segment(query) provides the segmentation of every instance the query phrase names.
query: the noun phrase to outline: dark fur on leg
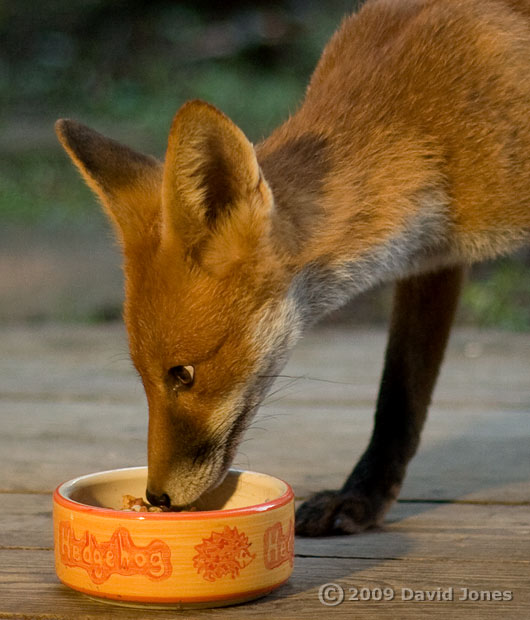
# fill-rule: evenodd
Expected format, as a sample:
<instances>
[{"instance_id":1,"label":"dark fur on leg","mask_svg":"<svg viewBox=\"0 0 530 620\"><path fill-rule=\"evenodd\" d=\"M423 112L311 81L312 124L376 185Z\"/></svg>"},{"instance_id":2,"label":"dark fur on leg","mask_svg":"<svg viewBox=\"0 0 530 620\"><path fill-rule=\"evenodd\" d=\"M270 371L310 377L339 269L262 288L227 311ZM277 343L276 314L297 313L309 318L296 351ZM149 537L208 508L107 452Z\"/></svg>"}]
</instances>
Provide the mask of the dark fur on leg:
<instances>
[{"instance_id":1,"label":"dark fur on leg","mask_svg":"<svg viewBox=\"0 0 530 620\"><path fill-rule=\"evenodd\" d=\"M461 266L406 279L397 283L385 364L376 411L374 428L370 444L340 491L323 491L314 495L298 508L296 516L296 534L306 536L319 536L343 533L354 533L379 525L388 509L397 497L406 472L407 464L415 453L447 342L460 291L463 271Z\"/></svg>"}]
</instances>

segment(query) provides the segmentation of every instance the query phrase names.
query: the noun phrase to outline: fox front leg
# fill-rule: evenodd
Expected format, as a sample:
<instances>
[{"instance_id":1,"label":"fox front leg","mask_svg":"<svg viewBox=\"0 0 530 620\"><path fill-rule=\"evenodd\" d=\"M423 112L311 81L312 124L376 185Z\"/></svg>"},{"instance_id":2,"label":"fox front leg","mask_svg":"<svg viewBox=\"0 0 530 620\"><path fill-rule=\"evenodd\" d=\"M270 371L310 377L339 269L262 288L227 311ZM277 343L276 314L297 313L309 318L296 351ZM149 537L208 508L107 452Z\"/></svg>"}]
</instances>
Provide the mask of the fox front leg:
<instances>
[{"instance_id":1,"label":"fox front leg","mask_svg":"<svg viewBox=\"0 0 530 620\"><path fill-rule=\"evenodd\" d=\"M406 472L407 465L418 447L420 436L448 338L460 291L463 271L461 266L402 280L396 284L393 310L384 368L376 410L374 430L369 445L340 491L322 491L312 496L298 508L296 515L296 534L304 536L320 536L336 534L352 534L380 524L385 514L398 494Z\"/></svg>"}]
</instances>

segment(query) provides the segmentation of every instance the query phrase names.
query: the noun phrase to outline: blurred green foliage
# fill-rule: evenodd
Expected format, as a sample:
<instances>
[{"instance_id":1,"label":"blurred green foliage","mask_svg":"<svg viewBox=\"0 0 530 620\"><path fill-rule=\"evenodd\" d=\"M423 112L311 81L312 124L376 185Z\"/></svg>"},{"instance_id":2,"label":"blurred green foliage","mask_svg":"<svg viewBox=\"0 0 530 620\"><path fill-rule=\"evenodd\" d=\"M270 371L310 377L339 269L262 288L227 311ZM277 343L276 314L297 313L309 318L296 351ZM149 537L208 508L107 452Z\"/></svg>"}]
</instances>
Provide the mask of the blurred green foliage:
<instances>
[{"instance_id":1,"label":"blurred green foliage","mask_svg":"<svg viewBox=\"0 0 530 620\"><path fill-rule=\"evenodd\" d=\"M138 149L162 156L172 117L182 102L200 97L215 104L237 122L254 142L260 139L292 112L301 100L310 75L324 45L343 17L358 6L357 0L271 0L208 2L204 0L177 2L166 0L61 0L0 2L0 220L61 230L65 222L90 227L102 217L94 208L94 200L73 171L70 163L59 148L53 132L53 121L59 117L74 117ZM530 301L529 254L520 253L516 258L477 268L463 295L461 317L467 322L517 329L530 329Z\"/></svg>"},{"instance_id":2,"label":"blurred green foliage","mask_svg":"<svg viewBox=\"0 0 530 620\"><path fill-rule=\"evenodd\" d=\"M464 289L462 297L462 308L461 312L463 319L485 327L495 327L519 331L530 331L530 281L528 264L530 256L528 252L520 254L516 257L507 257L497 260L494 264L478 267L475 279L470 281ZM483 272L479 278L479 271Z\"/></svg>"},{"instance_id":3,"label":"blurred green foliage","mask_svg":"<svg viewBox=\"0 0 530 620\"><path fill-rule=\"evenodd\" d=\"M358 3L354 0L331 0L325 3L294 0L271 2L186 2L126 0L48 0L42 3L21 0L0 5L0 122L0 187L0 218L53 226L81 216L93 203L73 173L53 134L53 121L59 117L74 117L137 148L162 156L172 116L184 101L194 98L206 99L221 108L256 142L293 111L302 98L309 77L325 43L344 15L350 13Z\"/></svg>"},{"instance_id":4,"label":"blurred green foliage","mask_svg":"<svg viewBox=\"0 0 530 620\"><path fill-rule=\"evenodd\" d=\"M133 123L158 135L166 133L168 120L182 101L195 97L206 97L224 108L256 138L276 124L299 99L324 44L343 16L355 7L356 2L331 0L324 4L317 2L198 2L77 0L37 3L20 0L15 3L5 3L0 14L0 35L3 41L0 53L0 111L4 117L22 114L40 118L43 112L75 112L79 115L116 122Z\"/></svg>"}]
</instances>

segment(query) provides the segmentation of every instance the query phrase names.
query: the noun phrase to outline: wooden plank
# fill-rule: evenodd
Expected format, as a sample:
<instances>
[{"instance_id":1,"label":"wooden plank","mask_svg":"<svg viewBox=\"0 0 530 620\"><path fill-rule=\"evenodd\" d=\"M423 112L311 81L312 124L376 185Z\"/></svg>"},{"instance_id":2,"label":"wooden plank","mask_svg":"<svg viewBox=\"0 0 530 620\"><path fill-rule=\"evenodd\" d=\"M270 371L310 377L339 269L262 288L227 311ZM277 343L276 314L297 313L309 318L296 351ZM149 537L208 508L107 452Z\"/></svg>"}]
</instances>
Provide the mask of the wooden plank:
<instances>
[{"instance_id":1,"label":"wooden plank","mask_svg":"<svg viewBox=\"0 0 530 620\"><path fill-rule=\"evenodd\" d=\"M447 504L423 504L397 504L389 514L389 522L382 530L365 532L360 535L313 539L297 538L295 548L297 554L322 557L385 558L434 561L459 560L463 562L479 560L500 566L507 560L521 565L521 572L530 574L530 509L526 506L504 506Z\"/></svg>"},{"instance_id":2,"label":"wooden plank","mask_svg":"<svg viewBox=\"0 0 530 620\"><path fill-rule=\"evenodd\" d=\"M42 548L53 549L52 499L49 494L0 493L0 504L3 508L0 512L0 548Z\"/></svg>"},{"instance_id":3,"label":"wooden plank","mask_svg":"<svg viewBox=\"0 0 530 620\"><path fill-rule=\"evenodd\" d=\"M0 489L51 491L62 479L101 469L145 463L147 415L144 392L128 361L123 327L76 327L0 329L0 421L3 431L0 441L0 461L4 473ZM530 501L529 467L530 389L527 378L530 336L456 331L418 454L411 464L402 494L402 498L431 499L469 498L490 501ZM324 488L338 488L368 441L385 337L382 330L323 330L312 331L300 344L284 373L289 376L316 377L325 381L304 378L289 386L290 379L280 379L277 387L282 388L257 417L236 458L235 465L266 471L287 479L300 497Z\"/></svg>"},{"instance_id":4,"label":"wooden plank","mask_svg":"<svg viewBox=\"0 0 530 620\"><path fill-rule=\"evenodd\" d=\"M402 560L372 560L336 558L297 558L293 575L290 581L276 592L260 600L242 605L223 609L185 612L185 617L198 617L251 618L255 617L313 619L316 613L341 618L408 618L412 619L430 617L438 618L457 617L488 619L522 619L530 616L530 586L527 572L522 573L520 565L506 562L499 571L495 566L474 561L464 562L452 560L441 562ZM0 551L0 618L11 618L104 619L136 620L139 616L163 620L175 617L175 613L166 611L142 611L105 605L88 599L59 584L54 574L52 551L7 551ZM454 601L409 602L402 601L402 588L416 590L453 588ZM346 601L330 610L320 603L318 593L320 586L330 582L338 583L346 592ZM479 591L511 591L512 601L459 601L460 589L465 587ZM396 593L393 601L368 602L348 600L354 592L353 588L385 588L390 588Z\"/></svg>"},{"instance_id":5,"label":"wooden plank","mask_svg":"<svg viewBox=\"0 0 530 620\"><path fill-rule=\"evenodd\" d=\"M141 387L128 359L126 336L122 324L98 326L0 327L0 345L2 352L0 363L0 394L12 396L17 394L53 397L58 394L74 397L114 399L136 403ZM527 378L528 363L530 359L530 335L457 329L453 334L436 392L435 404L451 407L464 403L489 408L493 402L530 411L530 388ZM298 397L310 402L328 387L335 399L341 392L356 402L362 389L362 398L371 406L376 396L386 338L385 329L350 329L318 328L309 332L296 347L284 374L314 378L304 382Z\"/></svg>"},{"instance_id":6,"label":"wooden plank","mask_svg":"<svg viewBox=\"0 0 530 620\"><path fill-rule=\"evenodd\" d=\"M144 464L146 460L146 422L144 408L122 404L102 405L98 403L45 402L33 403L0 401L0 424L3 430L0 440L0 461L3 473L0 490L19 491L51 491L59 484L70 478L95 471Z\"/></svg>"},{"instance_id":7,"label":"wooden plank","mask_svg":"<svg viewBox=\"0 0 530 620\"><path fill-rule=\"evenodd\" d=\"M80 318L85 319L103 308L116 307L120 304L123 288L123 275L120 269L121 261L117 245L110 242L105 222L95 210L89 226L77 224L67 226L59 232L55 226L47 227L9 223L3 217L1 234L0 269L0 322L17 322L54 317L60 320Z\"/></svg>"},{"instance_id":8,"label":"wooden plank","mask_svg":"<svg viewBox=\"0 0 530 620\"><path fill-rule=\"evenodd\" d=\"M3 431L0 437L0 461L3 473L0 490L50 491L64 479L102 469L144 464L146 460L147 415L141 394L138 403L46 401L30 402L0 399L0 421ZM485 412L481 411L447 411L434 407L431 413L419 452L411 464L401 497L421 499L478 499L492 501L530 501L528 422L530 415L516 411ZM371 415L368 409L331 405L326 408L283 401L263 410L246 436L234 462L236 466L264 471L289 480L300 498L320 489L339 487L367 443L371 426Z\"/></svg>"},{"instance_id":9,"label":"wooden plank","mask_svg":"<svg viewBox=\"0 0 530 620\"><path fill-rule=\"evenodd\" d=\"M29 402L54 401L70 401L142 403L143 389L129 359L124 330L113 326L105 326L89 329L81 327L60 328L49 326L38 330L29 328L8 330L0 330L0 345L3 349L0 365L0 393L4 399L25 400Z\"/></svg>"},{"instance_id":10,"label":"wooden plank","mask_svg":"<svg viewBox=\"0 0 530 620\"><path fill-rule=\"evenodd\" d=\"M304 556L382 559L386 558L429 559L434 561L451 559L480 560L502 564L508 557L511 562L525 564L530 572L530 510L528 506L398 503L392 509L389 515L388 523L382 531L370 531L360 535L314 539L297 538L295 548L297 555ZM46 495L18 494L2 494L0 499L3 510L0 516L0 548L53 548L53 539L51 509L51 498Z\"/></svg>"},{"instance_id":11,"label":"wooden plank","mask_svg":"<svg viewBox=\"0 0 530 620\"><path fill-rule=\"evenodd\" d=\"M384 531L348 537L296 541L297 562L292 580L275 594L243 607L186 613L186 617L255 617L310 618L317 613L339 617L380 618L468 617L473 618L526 618L530 616L529 509L528 452L530 393L527 377L530 343L528 335L456 332L419 453L412 465L402 496L514 502L522 505L399 503L393 507ZM64 328L0 330L0 422L4 431L0 440L1 489L49 491L64 479L98 469L145 462L146 411L144 394L127 361L123 328ZM271 398L237 457L237 463L288 478L300 496L323 487L340 485L355 456L361 452L368 438L385 337L381 330L323 331L311 333L298 347L285 374L323 378L324 382L303 378ZM143 612L101 605L66 589L57 582L53 568L50 496L41 494L3 493L0 497L0 618L99 618L176 617L173 612ZM329 611L320 604L317 595L320 584L336 580L345 588L388 585L399 593L401 587L418 589L468 586L485 590L513 590L514 601L377 603L347 601ZM117 351L122 359L112 360Z\"/></svg>"}]
</instances>

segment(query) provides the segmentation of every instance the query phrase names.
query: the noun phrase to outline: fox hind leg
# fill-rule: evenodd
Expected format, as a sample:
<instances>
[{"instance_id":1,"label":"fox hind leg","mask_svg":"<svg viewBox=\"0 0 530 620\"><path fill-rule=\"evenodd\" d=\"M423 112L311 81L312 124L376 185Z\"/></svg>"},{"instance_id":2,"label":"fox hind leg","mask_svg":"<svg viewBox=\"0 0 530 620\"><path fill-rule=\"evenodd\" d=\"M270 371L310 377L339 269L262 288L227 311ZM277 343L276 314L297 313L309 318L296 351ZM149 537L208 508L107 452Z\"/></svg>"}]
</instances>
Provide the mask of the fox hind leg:
<instances>
[{"instance_id":1,"label":"fox hind leg","mask_svg":"<svg viewBox=\"0 0 530 620\"><path fill-rule=\"evenodd\" d=\"M390 330L371 440L366 450L341 489L337 491L322 491L312 496L298 508L296 515L296 534L306 536L318 536L356 533L379 524L398 494L406 472L407 465L418 447L421 432L444 353L457 304L464 270L459 266L401 280L396 284Z\"/></svg>"}]
</instances>

